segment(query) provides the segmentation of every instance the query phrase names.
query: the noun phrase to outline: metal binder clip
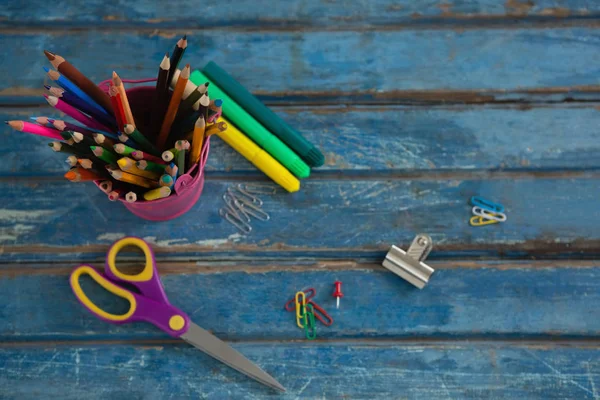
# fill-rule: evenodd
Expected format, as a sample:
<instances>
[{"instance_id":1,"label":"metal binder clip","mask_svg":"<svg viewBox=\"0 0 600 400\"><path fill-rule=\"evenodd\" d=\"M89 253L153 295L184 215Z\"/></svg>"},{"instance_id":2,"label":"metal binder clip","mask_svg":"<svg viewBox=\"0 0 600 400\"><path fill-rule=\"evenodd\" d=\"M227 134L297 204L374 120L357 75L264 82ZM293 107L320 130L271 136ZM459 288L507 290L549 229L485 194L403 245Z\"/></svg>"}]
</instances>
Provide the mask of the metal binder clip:
<instances>
[{"instance_id":1,"label":"metal binder clip","mask_svg":"<svg viewBox=\"0 0 600 400\"><path fill-rule=\"evenodd\" d=\"M388 252L382 265L394 273L420 289L422 289L428 282L430 277L435 270L424 263L423 262L430 252L432 248L432 241L431 237L425 234L418 234L415 238L406 252L396 246L392 246Z\"/></svg>"}]
</instances>

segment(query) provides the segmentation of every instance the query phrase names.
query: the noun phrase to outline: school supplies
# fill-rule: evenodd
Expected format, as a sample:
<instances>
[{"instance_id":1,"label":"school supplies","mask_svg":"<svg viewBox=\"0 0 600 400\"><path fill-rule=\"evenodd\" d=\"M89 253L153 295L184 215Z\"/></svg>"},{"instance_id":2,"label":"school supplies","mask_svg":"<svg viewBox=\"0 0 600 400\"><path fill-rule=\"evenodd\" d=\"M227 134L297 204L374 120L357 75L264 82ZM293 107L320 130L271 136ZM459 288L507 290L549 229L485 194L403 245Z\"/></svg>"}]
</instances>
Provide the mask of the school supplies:
<instances>
[{"instance_id":1,"label":"school supplies","mask_svg":"<svg viewBox=\"0 0 600 400\"><path fill-rule=\"evenodd\" d=\"M78 301L94 315L108 323L121 324L140 321L149 322L173 337L182 339L193 346L230 367L263 384L276 390L285 391L284 387L271 376L227 344L192 322L186 313L170 304L162 285L152 249L149 244L139 238L127 237L117 241L108 249L103 273L88 265L81 265L74 269L69 277L70 285ZM123 315L113 314L102 309L89 298L80 283L80 278L86 274L107 291L128 301L130 309ZM124 273L117 265L117 256L127 245L143 250L145 260L142 271L134 275Z\"/></svg>"},{"instance_id":2,"label":"school supplies","mask_svg":"<svg viewBox=\"0 0 600 400\"><path fill-rule=\"evenodd\" d=\"M294 130L272 111L253 95L243 86L215 63L211 60L201 71L221 88L230 98L227 102L227 107L229 107L229 101L232 100L247 111L253 117L266 128L278 137L307 163L310 167L318 167L324 165L324 156L313 144L309 142L300 134Z\"/></svg>"},{"instance_id":3,"label":"school supplies","mask_svg":"<svg viewBox=\"0 0 600 400\"><path fill-rule=\"evenodd\" d=\"M342 282L337 280L334 283L334 292L332 295L335 299L336 297L336 308L339 309L340 298L344 296L341 290L341 286Z\"/></svg>"},{"instance_id":4,"label":"school supplies","mask_svg":"<svg viewBox=\"0 0 600 400\"><path fill-rule=\"evenodd\" d=\"M323 325L327 326L331 326L334 321L332 317L319 305L313 301L313 298L316 294L316 290L313 288L309 288L302 291L304 294L304 299L306 304L311 304L313 308L313 312L316 319L320 321ZM296 311L299 306L297 306L296 296L295 296L285 303L284 308L287 312L292 312ZM301 321L297 321L298 326L302 325Z\"/></svg>"},{"instance_id":5,"label":"school supplies","mask_svg":"<svg viewBox=\"0 0 600 400\"><path fill-rule=\"evenodd\" d=\"M504 206L486 199L479 196L474 196L470 198L469 204L474 207L471 208L473 216L469 220L469 224L472 226L483 226L495 224L506 221L507 217L504 213Z\"/></svg>"},{"instance_id":6,"label":"school supplies","mask_svg":"<svg viewBox=\"0 0 600 400\"><path fill-rule=\"evenodd\" d=\"M222 107L223 114L226 118L226 122L231 121L243 132L268 153L285 167L298 178L307 178L310 174L310 169L306 163L278 138L270 132L232 99L204 74L197 70L190 75L190 81L197 85L206 82L210 83L210 92L218 98L223 99L224 103Z\"/></svg>"},{"instance_id":7,"label":"school supplies","mask_svg":"<svg viewBox=\"0 0 600 400\"><path fill-rule=\"evenodd\" d=\"M406 252L396 246L392 246L386 255L385 259L382 264L386 268L415 286L421 289L428 283L430 277L435 270L423 262L429 254L432 248L432 238L425 234L418 234L415 238Z\"/></svg>"},{"instance_id":8,"label":"school supplies","mask_svg":"<svg viewBox=\"0 0 600 400\"><path fill-rule=\"evenodd\" d=\"M264 150L259 147L251 140L230 123L223 117L218 120L227 123L228 127L226 131L215 134L237 151L260 170L266 174L270 178L289 192L294 192L299 190L300 186L300 181L295 177L276 160Z\"/></svg>"},{"instance_id":9,"label":"school supplies","mask_svg":"<svg viewBox=\"0 0 600 400\"><path fill-rule=\"evenodd\" d=\"M256 194L249 191L242 183L232 187L228 187L226 192L222 197L225 203L225 207L219 210L219 214L243 233L251 233L252 227L250 224L252 217L261 221L266 221L270 220L270 215L262 210L263 201L256 196Z\"/></svg>"},{"instance_id":10,"label":"school supplies","mask_svg":"<svg viewBox=\"0 0 600 400\"><path fill-rule=\"evenodd\" d=\"M29 122L21 121L5 121L9 126L17 131L29 133L54 139L58 140L62 140L62 137L57 129L50 128L45 126L37 125Z\"/></svg>"},{"instance_id":11,"label":"school supplies","mask_svg":"<svg viewBox=\"0 0 600 400\"><path fill-rule=\"evenodd\" d=\"M304 321L304 327L306 338L309 340L314 340L316 337L316 329L314 309L312 304L305 304L303 317Z\"/></svg>"}]
</instances>

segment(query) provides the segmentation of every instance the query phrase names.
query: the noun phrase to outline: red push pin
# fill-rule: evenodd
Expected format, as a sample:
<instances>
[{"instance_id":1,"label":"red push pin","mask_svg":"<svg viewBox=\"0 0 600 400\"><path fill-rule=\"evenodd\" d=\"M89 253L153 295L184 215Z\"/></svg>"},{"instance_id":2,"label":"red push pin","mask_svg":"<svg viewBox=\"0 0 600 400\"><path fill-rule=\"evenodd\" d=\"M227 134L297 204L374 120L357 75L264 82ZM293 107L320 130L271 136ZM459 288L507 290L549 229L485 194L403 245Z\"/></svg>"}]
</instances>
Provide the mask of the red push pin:
<instances>
[{"instance_id":1,"label":"red push pin","mask_svg":"<svg viewBox=\"0 0 600 400\"><path fill-rule=\"evenodd\" d=\"M335 281L334 283L335 287L334 294L333 292L333 297L336 297L336 308L340 309L339 308L339 306L340 298L344 296L341 290L341 284L343 284L339 281Z\"/></svg>"}]
</instances>

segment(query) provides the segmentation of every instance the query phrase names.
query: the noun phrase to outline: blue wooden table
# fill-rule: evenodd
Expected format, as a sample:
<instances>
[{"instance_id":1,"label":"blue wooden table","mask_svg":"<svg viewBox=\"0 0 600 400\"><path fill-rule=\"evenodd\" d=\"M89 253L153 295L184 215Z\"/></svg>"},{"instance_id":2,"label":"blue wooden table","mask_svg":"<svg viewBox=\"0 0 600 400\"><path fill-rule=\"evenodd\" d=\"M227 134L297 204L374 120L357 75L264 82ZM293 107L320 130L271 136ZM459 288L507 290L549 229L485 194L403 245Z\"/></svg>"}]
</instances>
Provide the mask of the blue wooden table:
<instances>
[{"instance_id":1,"label":"blue wooden table","mask_svg":"<svg viewBox=\"0 0 600 400\"><path fill-rule=\"evenodd\" d=\"M166 223L147 223L129 214L121 204L111 203L92 185L64 182L65 161L47 148L46 140L2 129L0 176L0 399L122 399L245 398L442 399L600 399L600 52L600 2L581 0L443 1L375 0L364 2L315 0L278 2L187 0L161 5L146 0L135 2L7 0L0 11L1 43L3 50L0 113L3 120L55 114L41 98L45 47L65 56L95 81L105 80L113 69L126 78L154 77L160 57L186 31L191 41L185 58L196 68L214 59L325 152L327 165L314 171L298 193L261 196L273 220L254 224L254 231L245 237L217 215L226 188L238 182L265 182L263 175L217 138L213 140L203 196L188 216ZM112 326L99 321L77 303L66 281L71 267L86 261L100 266L109 243L125 235L143 236L154 245L168 297L200 325L230 343L288 387L285 395L276 394L147 324ZM429 285L421 292L380 266L391 244L406 248L419 232L429 233L436 242L428 262L436 270ZM319 329L317 341L308 342L281 305L297 290L310 286L317 288L316 300L333 314L334 326ZM508 222L481 228L470 228L468 198L478 194L506 205ZM331 294L336 278L342 281L345 294L337 311Z\"/></svg>"}]
</instances>

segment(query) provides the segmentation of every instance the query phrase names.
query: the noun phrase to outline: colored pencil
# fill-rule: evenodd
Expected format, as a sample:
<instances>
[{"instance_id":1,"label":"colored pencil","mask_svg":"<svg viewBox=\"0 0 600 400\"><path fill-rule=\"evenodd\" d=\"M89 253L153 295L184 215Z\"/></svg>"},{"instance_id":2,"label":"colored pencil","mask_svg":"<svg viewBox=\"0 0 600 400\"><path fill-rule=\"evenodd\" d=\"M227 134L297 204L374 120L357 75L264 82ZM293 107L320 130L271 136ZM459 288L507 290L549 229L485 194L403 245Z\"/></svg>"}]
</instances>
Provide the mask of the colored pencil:
<instances>
[{"instance_id":1,"label":"colored pencil","mask_svg":"<svg viewBox=\"0 0 600 400\"><path fill-rule=\"evenodd\" d=\"M177 165L173 162L172 161L165 169L165 173L169 175L174 179L177 177L178 173L178 169Z\"/></svg>"},{"instance_id":2,"label":"colored pencil","mask_svg":"<svg viewBox=\"0 0 600 400\"><path fill-rule=\"evenodd\" d=\"M207 122L212 123L218 119L222 114L222 100L218 99L210 102L208 109L209 118L208 118Z\"/></svg>"},{"instance_id":3,"label":"colored pencil","mask_svg":"<svg viewBox=\"0 0 600 400\"><path fill-rule=\"evenodd\" d=\"M150 141L134 126L130 124L126 124L123 129L123 132L132 138L134 142L138 144L142 150L151 154L158 156L160 153Z\"/></svg>"},{"instance_id":4,"label":"colored pencil","mask_svg":"<svg viewBox=\"0 0 600 400\"><path fill-rule=\"evenodd\" d=\"M106 163L100 160L93 161L87 158L83 159L78 159L78 163L81 167L85 169L93 172L99 176L101 176L108 179L109 175L105 167Z\"/></svg>"},{"instance_id":5,"label":"colored pencil","mask_svg":"<svg viewBox=\"0 0 600 400\"><path fill-rule=\"evenodd\" d=\"M96 142L90 137L84 135L80 132L72 132L72 137L75 142L75 143L79 143L83 144L87 146L95 146Z\"/></svg>"},{"instance_id":6,"label":"colored pencil","mask_svg":"<svg viewBox=\"0 0 600 400\"><path fill-rule=\"evenodd\" d=\"M117 154L122 154L120 155L128 156L134 151L136 151L136 149L130 147L122 143L119 143L114 145L114 149Z\"/></svg>"},{"instance_id":7,"label":"colored pencil","mask_svg":"<svg viewBox=\"0 0 600 400\"><path fill-rule=\"evenodd\" d=\"M174 182L174 178L167 174L165 174L161 176L159 180L159 186L164 187L169 187L173 186Z\"/></svg>"},{"instance_id":8,"label":"colored pencil","mask_svg":"<svg viewBox=\"0 0 600 400\"><path fill-rule=\"evenodd\" d=\"M124 191L121 189L115 189L107 193L108 196L107 196L110 201L115 201L119 199L120 198L124 197Z\"/></svg>"},{"instance_id":9,"label":"colored pencil","mask_svg":"<svg viewBox=\"0 0 600 400\"><path fill-rule=\"evenodd\" d=\"M60 99L54 96L43 95L51 106L68 115L74 119L93 129L99 129L105 131L109 131L111 129L101 124Z\"/></svg>"},{"instance_id":10,"label":"colored pencil","mask_svg":"<svg viewBox=\"0 0 600 400\"><path fill-rule=\"evenodd\" d=\"M65 76L78 87L109 113L112 114L112 106L108 95L72 65L62 57L44 49L44 53L56 70Z\"/></svg>"},{"instance_id":11,"label":"colored pencil","mask_svg":"<svg viewBox=\"0 0 600 400\"><path fill-rule=\"evenodd\" d=\"M177 140L175 144L175 149L178 151L185 150L189 150L191 147L189 141L185 140Z\"/></svg>"},{"instance_id":12,"label":"colored pencil","mask_svg":"<svg viewBox=\"0 0 600 400\"><path fill-rule=\"evenodd\" d=\"M84 92L76 85L64 76L57 71L51 70L46 67L43 68L47 73L48 77L55 82L64 89L84 100L99 111L109 115L111 115L103 108L88 95Z\"/></svg>"},{"instance_id":13,"label":"colored pencil","mask_svg":"<svg viewBox=\"0 0 600 400\"><path fill-rule=\"evenodd\" d=\"M169 53L166 53L159 66L159 70L157 80L154 97L155 98L154 111L152 115L152 127L158 127L162 123L168 103L169 87L169 76L170 64ZM158 129L152 132L155 136L158 132Z\"/></svg>"},{"instance_id":14,"label":"colored pencil","mask_svg":"<svg viewBox=\"0 0 600 400\"><path fill-rule=\"evenodd\" d=\"M205 135L205 131L206 125L203 116L200 116L195 123L195 127L193 132L192 145L189 158L190 167L195 164L200 160L201 151L204 140Z\"/></svg>"},{"instance_id":15,"label":"colored pencil","mask_svg":"<svg viewBox=\"0 0 600 400\"><path fill-rule=\"evenodd\" d=\"M177 164L180 175L185 173L185 161L186 151L187 150L183 149L179 151L177 157Z\"/></svg>"},{"instance_id":16,"label":"colored pencil","mask_svg":"<svg viewBox=\"0 0 600 400\"><path fill-rule=\"evenodd\" d=\"M69 144L63 142L59 142L55 141L55 142L48 143L48 146L52 148L54 152L60 152L77 155L79 153L76 148Z\"/></svg>"},{"instance_id":17,"label":"colored pencil","mask_svg":"<svg viewBox=\"0 0 600 400\"><path fill-rule=\"evenodd\" d=\"M160 164L164 164L164 161L160 158L144 152L139 150L135 150L135 151L131 153L132 158L136 159L137 160L145 160Z\"/></svg>"},{"instance_id":18,"label":"colored pencil","mask_svg":"<svg viewBox=\"0 0 600 400\"><path fill-rule=\"evenodd\" d=\"M42 116L33 118L38 124L48 127L52 127L52 121L50 118Z\"/></svg>"},{"instance_id":19,"label":"colored pencil","mask_svg":"<svg viewBox=\"0 0 600 400\"><path fill-rule=\"evenodd\" d=\"M14 120L16 121L6 121L6 125L7 124L12 128L17 131L33 134L58 140L62 140L62 136L61 136L59 131L55 129L28 122Z\"/></svg>"},{"instance_id":20,"label":"colored pencil","mask_svg":"<svg viewBox=\"0 0 600 400\"><path fill-rule=\"evenodd\" d=\"M135 123L134 119L128 99L127 95L125 90L121 79L115 71L113 71L112 76L112 81L114 86L117 90L120 96L120 99L122 103L125 117L125 122L134 126L135 128Z\"/></svg>"},{"instance_id":21,"label":"colored pencil","mask_svg":"<svg viewBox=\"0 0 600 400\"><path fill-rule=\"evenodd\" d=\"M109 151L112 152L114 151L114 145L117 143L112 139L107 137L103 134L99 133L94 133L93 136L94 140L96 143L104 148Z\"/></svg>"},{"instance_id":22,"label":"colored pencil","mask_svg":"<svg viewBox=\"0 0 600 400\"><path fill-rule=\"evenodd\" d=\"M168 197L171 193L171 188L169 187L160 187L155 189L145 192L143 196L145 200L150 201Z\"/></svg>"},{"instance_id":23,"label":"colored pencil","mask_svg":"<svg viewBox=\"0 0 600 400\"><path fill-rule=\"evenodd\" d=\"M78 182L98 180L102 179L102 177L93 172L80 167L76 167L69 170L64 176L67 179L73 182Z\"/></svg>"},{"instance_id":24,"label":"colored pencil","mask_svg":"<svg viewBox=\"0 0 600 400\"><path fill-rule=\"evenodd\" d=\"M114 118L108 115L104 112L99 111L77 96L65 90L65 89L44 85L50 94L64 101L68 104L82 112L90 116L96 120L101 124L112 129L116 128Z\"/></svg>"},{"instance_id":25,"label":"colored pencil","mask_svg":"<svg viewBox=\"0 0 600 400\"><path fill-rule=\"evenodd\" d=\"M119 130L121 130L125 123L126 123L123 108L120 102L120 97L117 89L111 84L109 87L109 97L111 101L115 115L116 122Z\"/></svg>"},{"instance_id":26,"label":"colored pencil","mask_svg":"<svg viewBox=\"0 0 600 400\"><path fill-rule=\"evenodd\" d=\"M72 156L67 157L66 162L70 167L74 167L76 166L78 162L78 158L74 155L70 155Z\"/></svg>"},{"instance_id":27,"label":"colored pencil","mask_svg":"<svg viewBox=\"0 0 600 400\"><path fill-rule=\"evenodd\" d=\"M146 178L132 174L120 170L116 170L108 169L110 175L117 180L128 183L147 188L155 188L160 186L156 181L152 181Z\"/></svg>"},{"instance_id":28,"label":"colored pencil","mask_svg":"<svg viewBox=\"0 0 600 400\"><path fill-rule=\"evenodd\" d=\"M212 135L216 134L220 132L224 132L228 128L227 123L223 121L219 121L207 127L205 132L205 136L208 137Z\"/></svg>"},{"instance_id":29,"label":"colored pencil","mask_svg":"<svg viewBox=\"0 0 600 400\"><path fill-rule=\"evenodd\" d=\"M117 158L114 154L100 146L91 146L90 148L95 156L106 162L110 164L116 163L117 162Z\"/></svg>"},{"instance_id":30,"label":"colored pencil","mask_svg":"<svg viewBox=\"0 0 600 400\"><path fill-rule=\"evenodd\" d=\"M103 192L108 193L111 191L112 191L113 186L113 182L110 180L104 180L98 184L98 186Z\"/></svg>"},{"instance_id":31,"label":"colored pencil","mask_svg":"<svg viewBox=\"0 0 600 400\"><path fill-rule=\"evenodd\" d=\"M73 123L66 122L62 120L52 120L53 126L60 131L69 130L73 131L77 131L86 134L93 135L98 132L99 132L111 138L116 139L116 135L112 133L105 132L100 130L92 130Z\"/></svg>"},{"instance_id":32,"label":"colored pencil","mask_svg":"<svg viewBox=\"0 0 600 400\"><path fill-rule=\"evenodd\" d=\"M167 150L163 152L161 156L163 161L168 162L172 161L175 158L176 154L176 150L174 149L170 149L172 150Z\"/></svg>"},{"instance_id":33,"label":"colored pencil","mask_svg":"<svg viewBox=\"0 0 600 400\"><path fill-rule=\"evenodd\" d=\"M157 141L157 147L160 149L164 149L168 136L179 106L185 85L189 78L190 74L190 67L188 63L179 76L178 82L172 96L160 130Z\"/></svg>"},{"instance_id":34,"label":"colored pencil","mask_svg":"<svg viewBox=\"0 0 600 400\"><path fill-rule=\"evenodd\" d=\"M175 71L177 69L180 62L184 54L187 47L187 35L185 35L177 42L170 59L170 65L168 78L167 82L171 80Z\"/></svg>"},{"instance_id":35,"label":"colored pencil","mask_svg":"<svg viewBox=\"0 0 600 400\"><path fill-rule=\"evenodd\" d=\"M192 109L193 105L202 97L203 97L206 92L208 87L208 83L196 87L196 89L183 100L179 108L179 112L185 112Z\"/></svg>"},{"instance_id":36,"label":"colored pencil","mask_svg":"<svg viewBox=\"0 0 600 400\"><path fill-rule=\"evenodd\" d=\"M121 170L125 171L132 174L153 180L156 180L160 178L161 174L159 173L141 169L138 168L135 161L130 158L126 157L122 157L117 162Z\"/></svg>"},{"instance_id":37,"label":"colored pencil","mask_svg":"<svg viewBox=\"0 0 600 400\"><path fill-rule=\"evenodd\" d=\"M161 174L165 173L166 164L161 164L146 160L141 160L136 162L136 165L139 169L144 170L150 171Z\"/></svg>"},{"instance_id":38,"label":"colored pencil","mask_svg":"<svg viewBox=\"0 0 600 400\"><path fill-rule=\"evenodd\" d=\"M131 191L129 191L125 196L125 200L129 203L133 203L137 201L137 195L135 192Z\"/></svg>"}]
</instances>

